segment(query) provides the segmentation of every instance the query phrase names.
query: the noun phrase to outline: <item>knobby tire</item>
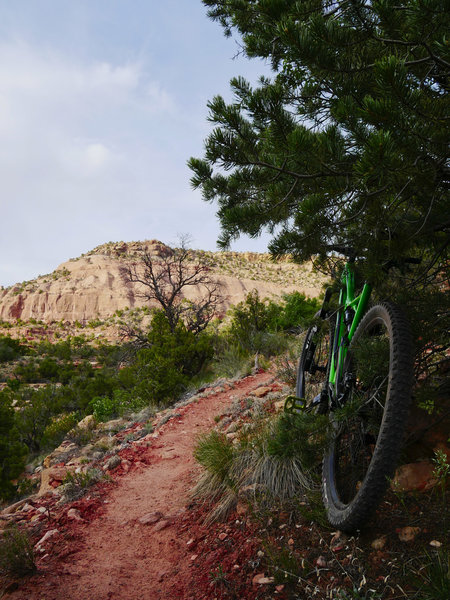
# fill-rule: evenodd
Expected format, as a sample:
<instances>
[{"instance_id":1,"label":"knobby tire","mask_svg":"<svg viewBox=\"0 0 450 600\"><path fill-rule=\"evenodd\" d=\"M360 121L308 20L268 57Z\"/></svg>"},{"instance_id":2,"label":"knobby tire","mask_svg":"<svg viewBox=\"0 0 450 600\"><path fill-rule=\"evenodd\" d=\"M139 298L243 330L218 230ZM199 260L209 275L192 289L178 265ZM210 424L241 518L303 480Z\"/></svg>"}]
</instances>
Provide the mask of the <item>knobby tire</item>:
<instances>
[{"instance_id":1,"label":"knobby tire","mask_svg":"<svg viewBox=\"0 0 450 600\"><path fill-rule=\"evenodd\" d=\"M412 341L408 323L400 309L394 305L386 302L375 306L366 313L358 327L350 344L344 367L348 374L353 379L345 406L341 410L330 414L334 431L329 448L324 457L322 473L322 489L324 502L330 523L340 530L352 532L362 527L379 503L394 473L401 447L412 393L413 377L413 362Z\"/></svg>"}]
</instances>

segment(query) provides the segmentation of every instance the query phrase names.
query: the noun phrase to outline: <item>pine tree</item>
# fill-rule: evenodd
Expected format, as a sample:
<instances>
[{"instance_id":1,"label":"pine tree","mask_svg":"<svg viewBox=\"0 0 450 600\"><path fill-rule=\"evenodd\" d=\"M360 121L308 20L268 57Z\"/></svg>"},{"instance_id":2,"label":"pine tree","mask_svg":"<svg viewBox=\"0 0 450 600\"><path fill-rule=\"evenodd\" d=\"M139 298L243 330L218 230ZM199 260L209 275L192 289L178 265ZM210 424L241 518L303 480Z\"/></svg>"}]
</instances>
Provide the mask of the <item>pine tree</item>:
<instances>
[{"instance_id":1,"label":"pine tree","mask_svg":"<svg viewBox=\"0 0 450 600\"><path fill-rule=\"evenodd\" d=\"M261 57L271 62L273 77L261 79L255 88L239 76L231 81L234 100L228 104L219 95L208 103L213 130L206 141L204 159L191 158L192 185L201 189L205 200L217 202L222 231L219 243L224 248L242 233L257 237L265 228L273 234L269 249L276 255L290 253L300 261L314 256L322 260L343 246L352 246L359 255L365 255L367 268L407 255L423 256L423 276L438 264L443 265L449 241L448 194L448 133L449 103L447 91L450 60L448 0L334 0L204 0L210 18L219 22L228 36L235 32L241 37L243 50L249 57Z\"/></svg>"}]
</instances>

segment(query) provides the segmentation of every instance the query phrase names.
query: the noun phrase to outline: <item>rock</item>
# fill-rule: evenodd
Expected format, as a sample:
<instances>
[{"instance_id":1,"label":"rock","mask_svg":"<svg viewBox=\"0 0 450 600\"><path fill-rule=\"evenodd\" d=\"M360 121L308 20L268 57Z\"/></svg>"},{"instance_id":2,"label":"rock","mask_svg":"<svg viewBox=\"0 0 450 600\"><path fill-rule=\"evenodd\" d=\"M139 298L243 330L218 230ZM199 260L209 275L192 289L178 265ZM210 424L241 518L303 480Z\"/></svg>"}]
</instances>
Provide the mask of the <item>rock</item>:
<instances>
[{"instance_id":1,"label":"rock","mask_svg":"<svg viewBox=\"0 0 450 600\"><path fill-rule=\"evenodd\" d=\"M274 577L267 577L266 578L265 573L259 573L254 576L252 580L252 584L253 586L269 584L274 582Z\"/></svg>"},{"instance_id":2,"label":"rock","mask_svg":"<svg viewBox=\"0 0 450 600\"><path fill-rule=\"evenodd\" d=\"M66 463L79 449L77 444L70 442L66 440L61 443L51 454L44 458L43 465L44 468L48 468L53 465L60 463Z\"/></svg>"},{"instance_id":3,"label":"rock","mask_svg":"<svg viewBox=\"0 0 450 600\"><path fill-rule=\"evenodd\" d=\"M143 525L151 525L156 523L163 517L163 513L156 511L157 512L152 512L145 515L138 519L139 522Z\"/></svg>"},{"instance_id":4,"label":"rock","mask_svg":"<svg viewBox=\"0 0 450 600\"><path fill-rule=\"evenodd\" d=\"M103 470L106 471L112 470L117 467L121 463L122 459L119 455L114 455L107 460L103 467Z\"/></svg>"},{"instance_id":5,"label":"rock","mask_svg":"<svg viewBox=\"0 0 450 600\"><path fill-rule=\"evenodd\" d=\"M253 391L252 395L253 395L259 398L266 396L268 393L272 391L273 390L269 387L265 386L262 386Z\"/></svg>"},{"instance_id":6,"label":"rock","mask_svg":"<svg viewBox=\"0 0 450 600\"><path fill-rule=\"evenodd\" d=\"M86 430L90 430L94 429L96 425L96 420L93 414L89 415L88 415L78 422L77 427L80 429Z\"/></svg>"},{"instance_id":7,"label":"rock","mask_svg":"<svg viewBox=\"0 0 450 600\"><path fill-rule=\"evenodd\" d=\"M224 541L228 536L228 534L224 532L223 532L218 535L218 539L221 541Z\"/></svg>"},{"instance_id":8,"label":"rock","mask_svg":"<svg viewBox=\"0 0 450 600\"><path fill-rule=\"evenodd\" d=\"M384 535L372 541L371 546L373 549L377 550L381 550L385 547L387 539L387 535Z\"/></svg>"},{"instance_id":9,"label":"rock","mask_svg":"<svg viewBox=\"0 0 450 600\"><path fill-rule=\"evenodd\" d=\"M324 556L320 556L316 559L315 563L319 568L323 568L327 567L327 562Z\"/></svg>"},{"instance_id":10,"label":"rock","mask_svg":"<svg viewBox=\"0 0 450 600\"><path fill-rule=\"evenodd\" d=\"M124 426L127 422L126 420L122 418L118 418L99 425L98 429L102 431L113 431L118 430L124 427Z\"/></svg>"},{"instance_id":11,"label":"rock","mask_svg":"<svg viewBox=\"0 0 450 600\"><path fill-rule=\"evenodd\" d=\"M285 400L280 400L275 402L274 403L274 408L275 412L280 412L284 410Z\"/></svg>"},{"instance_id":12,"label":"rock","mask_svg":"<svg viewBox=\"0 0 450 600\"><path fill-rule=\"evenodd\" d=\"M48 492L55 493L55 488L59 486L66 476L68 471L67 467L50 467L41 471L41 483L40 488L37 494L37 497L41 497L48 493Z\"/></svg>"},{"instance_id":13,"label":"rock","mask_svg":"<svg viewBox=\"0 0 450 600\"><path fill-rule=\"evenodd\" d=\"M47 532L35 545L36 550L41 551L43 550L42 545L49 539L54 536L58 534L60 532L56 529L55 529L47 531Z\"/></svg>"},{"instance_id":14,"label":"rock","mask_svg":"<svg viewBox=\"0 0 450 600\"><path fill-rule=\"evenodd\" d=\"M409 542L414 540L417 535L421 530L419 527L415 527L407 526L405 527L397 530L398 536L401 542Z\"/></svg>"},{"instance_id":15,"label":"rock","mask_svg":"<svg viewBox=\"0 0 450 600\"><path fill-rule=\"evenodd\" d=\"M137 250L137 243L128 243L125 251L119 253L118 248L104 245L75 260L70 260L60 264L52 276L41 276L35 279L32 285L27 286L23 289L16 286L3 290L0 305L0 320L13 321L19 318L25 321L33 318L48 323L62 320L72 322L79 321L83 323L95 318L106 319L119 310L123 310L130 306L130 297L135 308L146 306L149 302L139 295L139 284L126 282L121 271L130 254ZM250 278L250 272L244 262L235 275L226 275L213 269L214 277L220 282L224 301L221 311L225 312L229 307L243 300L252 289L257 289L261 298L298 290L309 296L317 297L320 293L325 277L316 274L312 275L310 264L305 274L305 266L278 262L283 273L286 269L287 275L280 280L274 271L272 262L269 267L264 266L257 278ZM195 301L205 294L201 285L189 290L189 299ZM158 252L157 247L153 241L145 241L141 244L153 254ZM269 258L259 256L263 265L269 264ZM229 256L238 256L242 261L242 253Z\"/></svg>"},{"instance_id":16,"label":"rock","mask_svg":"<svg viewBox=\"0 0 450 600\"><path fill-rule=\"evenodd\" d=\"M160 531L168 527L171 523L172 522L171 519L166 519L159 521L155 526L153 530L154 532Z\"/></svg>"},{"instance_id":17,"label":"rock","mask_svg":"<svg viewBox=\"0 0 450 600\"><path fill-rule=\"evenodd\" d=\"M103 448L108 449L108 450L117 445L118 441L114 437L106 436L102 436L100 439L96 440L94 444L94 448L98 449Z\"/></svg>"},{"instance_id":18,"label":"rock","mask_svg":"<svg viewBox=\"0 0 450 600\"><path fill-rule=\"evenodd\" d=\"M433 473L435 467L429 460L402 465L398 468L391 483L391 489L394 491L409 491L418 490L423 491L432 488L437 482L437 481Z\"/></svg>"},{"instance_id":19,"label":"rock","mask_svg":"<svg viewBox=\"0 0 450 600\"><path fill-rule=\"evenodd\" d=\"M3 515L7 515L11 514L15 512L25 504L26 504L28 499L22 499L15 503L8 506L1 511L2 516Z\"/></svg>"},{"instance_id":20,"label":"rock","mask_svg":"<svg viewBox=\"0 0 450 600\"><path fill-rule=\"evenodd\" d=\"M433 547L438 548L442 546L442 543L436 540L431 540L433 541L430 541L429 545Z\"/></svg>"},{"instance_id":21,"label":"rock","mask_svg":"<svg viewBox=\"0 0 450 600\"><path fill-rule=\"evenodd\" d=\"M67 513L68 518L72 520L80 521L84 521L80 514L79 510L78 510L74 508L70 508Z\"/></svg>"}]
</instances>

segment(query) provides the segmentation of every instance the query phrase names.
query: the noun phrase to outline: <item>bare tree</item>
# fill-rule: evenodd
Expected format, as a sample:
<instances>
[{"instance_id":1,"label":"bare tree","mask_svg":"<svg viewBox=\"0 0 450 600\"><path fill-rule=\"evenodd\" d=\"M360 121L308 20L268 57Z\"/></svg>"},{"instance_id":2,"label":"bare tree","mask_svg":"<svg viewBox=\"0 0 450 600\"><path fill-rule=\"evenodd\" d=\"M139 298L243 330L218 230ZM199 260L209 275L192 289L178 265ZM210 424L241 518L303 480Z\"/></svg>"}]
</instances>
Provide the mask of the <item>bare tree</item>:
<instances>
[{"instance_id":1,"label":"bare tree","mask_svg":"<svg viewBox=\"0 0 450 600\"><path fill-rule=\"evenodd\" d=\"M179 248L173 249L166 247L158 253L153 253L142 245L133 258L120 270L126 282L137 284L135 293L137 297L143 298L152 304L156 301L164 312L168 321L171 331L174 332L179 322L183 321L187 329L197 334L204 330L210 321L217 313L223 302L220 283L214 280L211 276L209 264L195 256L188 247L186 238L181 238ZM199 288L199 300L190 300L186 298L184 293L186 289L194 287Z\"/></svg>"}]
</instances>

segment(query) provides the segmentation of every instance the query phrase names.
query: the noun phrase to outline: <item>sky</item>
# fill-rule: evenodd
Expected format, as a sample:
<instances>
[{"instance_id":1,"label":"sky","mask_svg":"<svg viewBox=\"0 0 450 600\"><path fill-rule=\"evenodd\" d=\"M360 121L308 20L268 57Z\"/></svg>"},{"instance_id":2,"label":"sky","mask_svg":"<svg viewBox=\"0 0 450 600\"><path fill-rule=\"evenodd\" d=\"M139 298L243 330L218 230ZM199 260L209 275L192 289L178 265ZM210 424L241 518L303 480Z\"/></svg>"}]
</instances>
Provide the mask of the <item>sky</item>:
<instances>
[{"instance_id":1,"label":"sky","mask_svg":"<svg viewBox=\"0 0 450 600\"><path fill-rule=\"evenodd\" d=\"M181 235L189 235L192 247L215 251L220 228L216 214L217 206L202 201L200 190L192 190L187 162L190 156L203 157L203 142L212 128L207 119L207 104L217 93L230 100L229 79L239 74L254 82L270 68L261 61L250 61L239 55L238 39L225 38L221 26L206 17L206 8L200 0L0 0L0 207L1 223L0 250L0 285L6 286L52 272L61 263L106 242L157 239L174 246ZM252 240L244 236L230 247L234 250L266 251L268 236Z\"/></svg>"}]
</instances>

